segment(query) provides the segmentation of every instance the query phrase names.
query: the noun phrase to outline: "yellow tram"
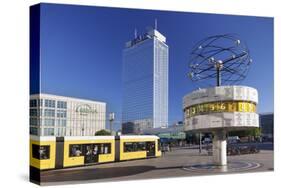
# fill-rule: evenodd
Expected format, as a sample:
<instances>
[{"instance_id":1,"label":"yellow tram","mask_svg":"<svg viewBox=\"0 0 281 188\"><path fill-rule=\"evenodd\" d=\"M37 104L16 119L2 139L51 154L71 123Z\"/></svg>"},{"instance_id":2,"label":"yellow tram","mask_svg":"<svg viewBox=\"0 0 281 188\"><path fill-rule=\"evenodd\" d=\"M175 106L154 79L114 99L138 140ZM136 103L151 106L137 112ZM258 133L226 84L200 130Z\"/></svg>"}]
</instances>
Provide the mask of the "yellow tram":
<instances>
[{"instance_id":1,"label":"yellow tram","mask_svg":"<svg viewBox=\"0 0 281 188\"><path fill-rule=\"evenodd\" d=\"M161 157L160 142L159 137L150 135L139 135L141 136L130 135L126 136L73 136L59 137L47 136L43 137L33 136L30 137L30 164L31 172L35 170L41 170L54 169L102 163L148 158L153 157Z\"/></svg>"}]
</instances>

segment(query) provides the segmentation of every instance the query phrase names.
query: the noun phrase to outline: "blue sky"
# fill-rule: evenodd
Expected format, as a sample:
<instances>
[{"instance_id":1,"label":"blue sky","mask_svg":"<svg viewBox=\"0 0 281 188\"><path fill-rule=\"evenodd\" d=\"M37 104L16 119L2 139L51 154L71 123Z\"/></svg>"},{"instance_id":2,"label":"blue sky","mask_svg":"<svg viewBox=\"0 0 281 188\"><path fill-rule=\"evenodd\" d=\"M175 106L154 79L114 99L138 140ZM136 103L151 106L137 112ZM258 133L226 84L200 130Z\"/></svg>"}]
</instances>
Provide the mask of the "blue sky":
<instances>
[{"instance_id":1,"label":"blue sky","mask_svg":"<svg viewBox=\"0 0 281 188\"><path fill-rule=\"evenodd\" d=\"M144 33L148 27L153 27L155 17L158 21L158 30L166 36L169 47L169 123L182 120L182 97L196 88L186 75L188 71L188 60L191 49L195 43L204 38L211 35L230 33L236 33L248 44L253 62L248 77L240 84L255 87L259 92L259 112L273 112L273 18L242 16L231 16L215 14L206 14L175 12L111 8L47 4L43 4L41 11L41 86L41 92L96 100L106 102L108 111L116 112L117 123L115 128L119 128L118 123L121 119L122 85L122 51L125 43L134 37L134 31L136 27L139 33Z\"/></svg>"}]
</instances>

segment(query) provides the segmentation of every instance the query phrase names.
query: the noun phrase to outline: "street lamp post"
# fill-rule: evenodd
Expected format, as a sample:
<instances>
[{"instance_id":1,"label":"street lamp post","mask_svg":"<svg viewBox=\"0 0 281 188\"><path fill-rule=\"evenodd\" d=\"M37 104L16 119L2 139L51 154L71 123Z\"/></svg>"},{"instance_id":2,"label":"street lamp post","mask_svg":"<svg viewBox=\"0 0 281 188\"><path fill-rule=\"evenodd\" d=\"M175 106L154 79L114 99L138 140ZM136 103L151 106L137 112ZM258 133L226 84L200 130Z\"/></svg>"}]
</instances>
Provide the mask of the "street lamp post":
<instances>
[{"instance_id":1,"label":"street lamp post","mask_svg":"<svg viewBox=\"0 0 281 188\"><path fill-rule=\"evenodd\" d=\"M199 152L201 155L202 151L202 142L201 144L202 135L200 131L199 133Z\"/></svg>"},{"instance_id":2,"label":"street lamp post","mask_svg":"<svg viewBox=\"0 0 281 188\"><path fill-rule=\"evenodd\" d=\"M84 121L82 124L82 136L84 136Z\"/></svg>"},{"instance_id":3,"label":"street lamp post","mask_svg":"<svg viewBox=\"0 0 281 188\"><path fill-rule=\"evenodd\" d=\"M110 114L109 112L109 116L110 128L110 132L112 136L113 133L113 127L112 127L114 119L115 119L115 113L111 112Z\"/></svg>"}]
</instances>

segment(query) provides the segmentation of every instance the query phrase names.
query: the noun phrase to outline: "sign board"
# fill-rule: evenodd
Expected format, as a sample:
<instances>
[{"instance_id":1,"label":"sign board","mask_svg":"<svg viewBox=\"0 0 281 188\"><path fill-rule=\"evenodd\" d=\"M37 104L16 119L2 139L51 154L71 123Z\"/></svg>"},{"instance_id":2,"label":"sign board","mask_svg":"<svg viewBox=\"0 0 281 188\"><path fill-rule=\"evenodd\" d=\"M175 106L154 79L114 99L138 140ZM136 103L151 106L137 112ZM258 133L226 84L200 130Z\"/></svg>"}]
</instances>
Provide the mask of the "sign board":
<instances>
[{"instance_id":1,"label":"sign board","mask_svg":"<svg viewBox=\"0 0 281 188\"><path fill-rule=\"evenodd\" d=\"M98 113L96 109L93 109L90 105L86 104L83 104L76 107L76 112L80 113L80 115L86 115L91 114Z\"/></svg>"}]
</instances>

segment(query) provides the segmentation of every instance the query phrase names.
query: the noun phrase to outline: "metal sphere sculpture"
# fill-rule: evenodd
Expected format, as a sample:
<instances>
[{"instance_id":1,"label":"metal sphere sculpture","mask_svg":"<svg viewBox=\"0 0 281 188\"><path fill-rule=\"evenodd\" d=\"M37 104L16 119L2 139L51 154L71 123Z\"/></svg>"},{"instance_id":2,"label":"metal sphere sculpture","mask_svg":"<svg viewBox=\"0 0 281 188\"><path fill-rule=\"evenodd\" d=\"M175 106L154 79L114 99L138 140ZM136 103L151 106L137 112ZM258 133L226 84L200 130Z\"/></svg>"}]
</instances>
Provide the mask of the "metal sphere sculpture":
<instances>
[{"instance_id":1,"label":"metal sphere sculpture","mask_svg":"<svg viewBox=\"0 0 281 188\"><path fill-rule=\"evenodd\" d=\"M256 112L256 105L258 102L258 93L256 89L245 86L230 86L234 83L239 82L246 78L250 65L252 62L247 46L235 35L225 34L223 35L217 35L209 37L198 42L192 50L189 65L190 70L189 75L190 79L198 84L207 84L213 86L220 86L222 87L212 87L205 89L196 90L185 96L183 109L184 113L185 131L213 132L213 160L216 165L223 166L227 166L227 132L231 130L241 130L258 127L258 115ZM249 103L242 104L241 101ZM221 86L223 83L225 86Z\"/></svg>"},{"instance_id":2,"label":"metal sphere sculpture","mask_svg":"<svg viewBox=\"0 0 281 188\"><path fill-rule=\"evenodd\" d=\"M223 83L229 85L240 82L245 78L247 74L249 69L249 65L252 63L252 59L250 57L249 51L245 43L242 42L236 35L228 34L218 35L208 37L198 42L192 50L189 65L190 70L188 74L189 78L193 81L196 81L200 86L200 82L208 85L214 85L219 86Z\"/></svg>"}]
</instances>

